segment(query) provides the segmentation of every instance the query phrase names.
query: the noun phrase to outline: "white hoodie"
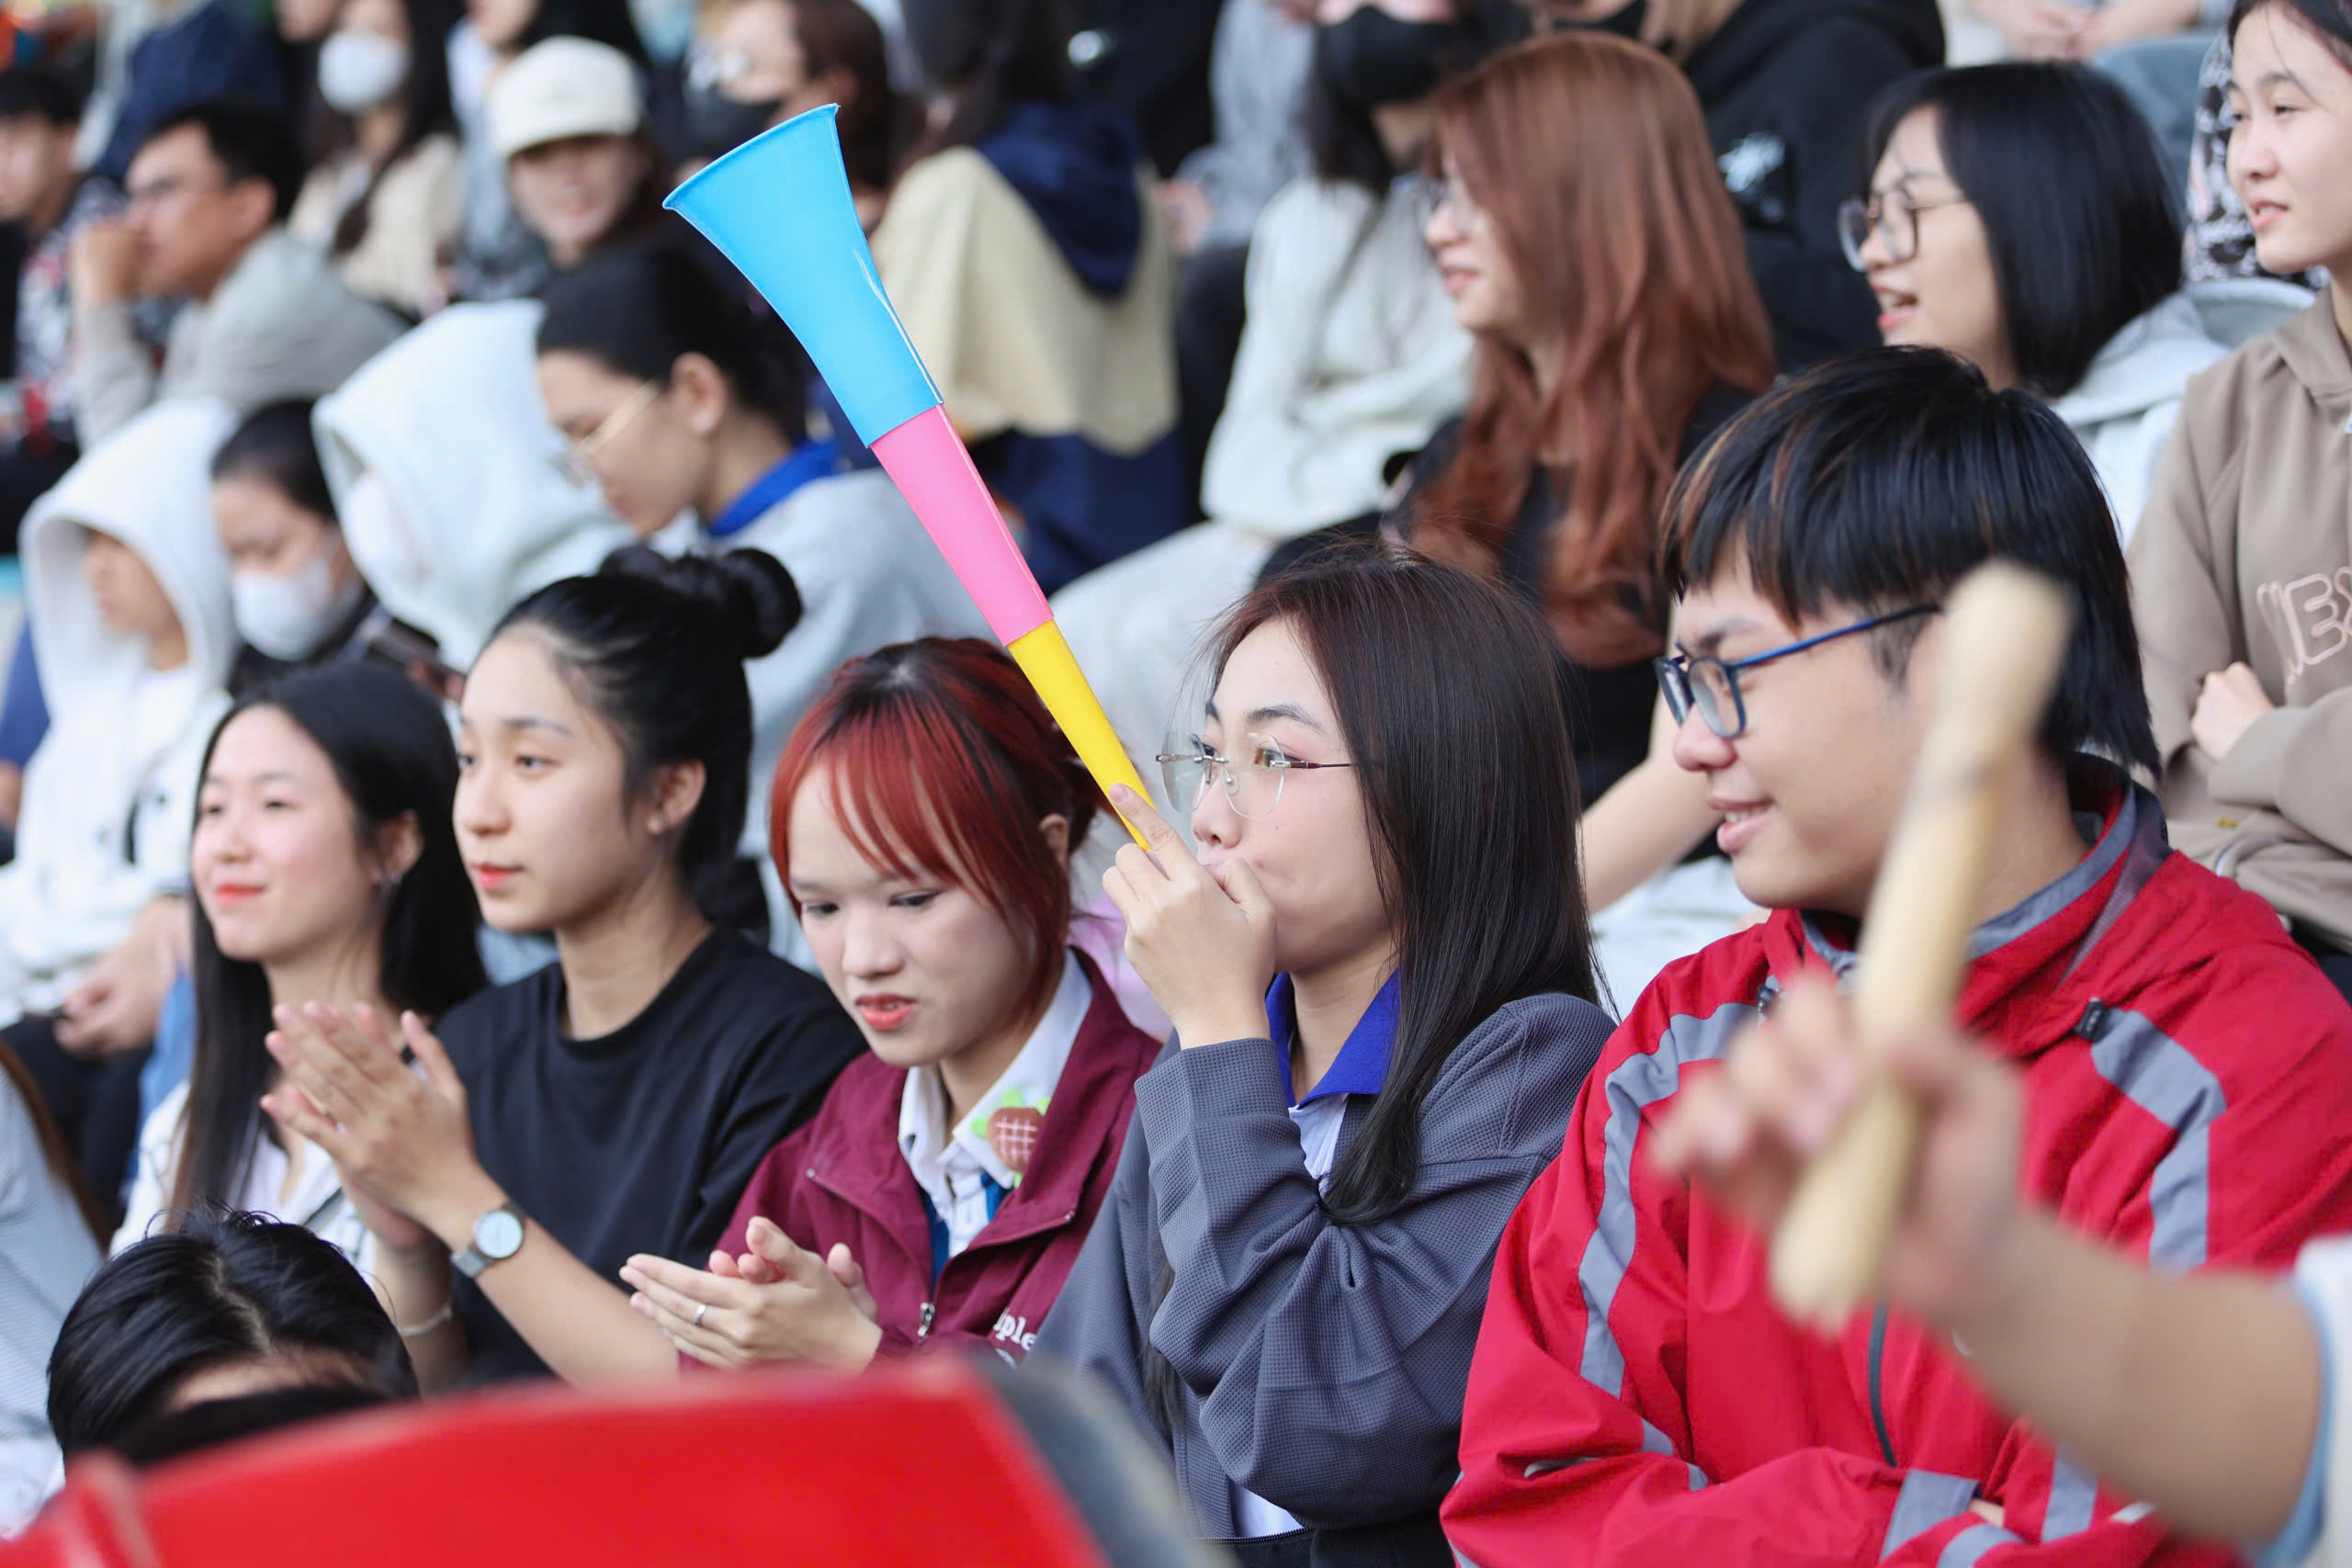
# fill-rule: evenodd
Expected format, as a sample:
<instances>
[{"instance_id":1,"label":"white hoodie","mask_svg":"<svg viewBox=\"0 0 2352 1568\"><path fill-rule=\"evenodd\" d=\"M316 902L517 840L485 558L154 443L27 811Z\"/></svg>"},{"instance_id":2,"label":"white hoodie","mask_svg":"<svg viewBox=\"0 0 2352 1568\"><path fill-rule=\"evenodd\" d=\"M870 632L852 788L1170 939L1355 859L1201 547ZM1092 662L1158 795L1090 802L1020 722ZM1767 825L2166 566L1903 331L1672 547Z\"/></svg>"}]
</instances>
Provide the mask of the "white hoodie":
<instances>
[{"instance_id":1,"label":"white hoodie","mask_svg":"<svg viewBox=\"0 0 2352 1568\"><path fill-rule=\"evenodd\" d=\"M633 536L606 511L596 489L569 477L563 438L545 415L535 381L535 339L542 308L534 300L454 306L404 335L316 406L313 427L349 548L363 577L390 615L435 638L445 661L461 671L470 664L504 613L527 593L559 578L587 573Z\"/></svg>"},{"instance_id":2,"label":"white hoodie","mask_svg":"<svg viewBox=\"0 0 2352 1568\"><path fill-rule=\"evenodd\" d=\"M93 448L28 511L21 537L32 638L53 721L27 768L15 860L0 871L0 1021L57 1007L86 964L122 941L136 912L157 893L185 881L198 766L210 731L229 704L224 683L237 646L229 597L229 566L209 511L209 462L236 423L227 405L206 400L159 402ZM187 641L188 663L177 672L152 672L146 641L107 628L82 570L85 526L119 539L143 560L173 604Z\"/></svg>"},{"instance_id":3,"label":"white hoodie","mask_svg":"<svg viewBox=\"0 0 2352 1568\"><path fill-rule=\"evenodd\" d=\"M786 957L807 964L808 955L768 852L769 794L778 760L792 730L842 663L890 645L930 636L988 637L987 623L890 479L878 468L820 478L797 489L739 531L717 539L696 530L690 547L713 554L754 547L777 558L792 575L804 605L802 619L775 652L745 665L755 716L752 773L741 852L758 865L770 908L772 947Z\"/></svg>"},{"instance_id":4,"label":"white hoodie","mask_svg":"<svg viewBox=\"0 0 2352 1568\"><path fill-rule=\"evenodd\" d=\"M2192 284L2125 325L2100 351L2082 382L2051 405L2075 433L2090 457L2107 493L2123 542L2128 544L2148 502L2156 471L2189 378L2223 357L2232 349L2307 307L2311 294L2294 286L2258 279Z\"/></svg>"}]
</instances>

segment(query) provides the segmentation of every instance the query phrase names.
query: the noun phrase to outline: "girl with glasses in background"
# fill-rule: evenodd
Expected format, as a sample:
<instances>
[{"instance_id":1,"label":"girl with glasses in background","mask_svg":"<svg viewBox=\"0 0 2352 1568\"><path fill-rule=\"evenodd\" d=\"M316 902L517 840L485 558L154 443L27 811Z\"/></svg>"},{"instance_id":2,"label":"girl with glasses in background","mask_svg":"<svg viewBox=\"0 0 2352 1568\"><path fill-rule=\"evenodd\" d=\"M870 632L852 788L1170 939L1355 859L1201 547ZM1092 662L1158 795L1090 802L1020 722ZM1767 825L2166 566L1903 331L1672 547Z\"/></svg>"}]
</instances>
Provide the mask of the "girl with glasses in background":
<instances>
[{"instance_id":1,"label":"girl with glasses in background","mask_svg":"<svg viewBox=\"0 0 2352 1568\"><path fill-rule=\"evenodd\" d=\"M1677 867L1712 827L1702 795L1667 757L1648 660L1665 648L1666 611L1650 564L1657 519L1674 473L1774 375L1770 326L1743 254L1740 219L1715 170L1698 96L1668 60L1617 37L1577 31L1506 51L1440 94L1427 238L1459 322L1478 340L1468 408L1417 458L1398 521L1415 547L1505 583L1542 609L1568 666L1577 798L1594 808L1593 859L1585 867L1599 957L1610 993L1631 997L1665 964L1732 930L1747 912L1720 861Z\"/></svg>"},{"instance_id":2,"label":"girl with glasses in background","mask_svg":"<svg viewBox=\"0 0 2352 1568\"><path fill-rule=\"evenodd\" d=\"M2189 377L2223 356L2223 340L2273 322L2309 297L2274 284L2223 283L2182 291L2176 176L2165 172L2148 126L2121 86L2085 65L2009 62L1923 73L1893 85L1874 103L1863 145L1868 190L1840 209L1841 237L1849 261L1872 288L1883 342L1944 348L1973 362L1997 389L2018 385L2052 406L2089 452L2127 543L2141 516ZM2233 327L2231 316L2267 299L2270 320Z\"/></svg>"},{"instance_id":3,"label":"girl with glasses in background","mask_svg":"<svg viewBox=\"0 0 2352 1568\"><path fill-rule=\"evenodd\" d=\"M1176 1045L1136 1085L1136 1113L1112 1193L1038 1344L1106 1382L1170 1455L1197 1520L1250 1562L1448 1562L1433 1511L1456 1472L1457 1418L1495 1242L1520 1194L1557 1151L1570 1103L1610 1024L1599 1006L1580 889L1567 738L1551 642L1536 616L1505 592L1415 555L1370 551L1332 556L1261 587L1219 628L1212 697L1197 732L1170 743L1163 761L1174 811L1188 812L1197 859L1146 801L1120 790L1114 802L1152 841L1122 849L1104 886L1128 922L1127 953L1175 1025Z\"/></svg>"}]
</instances>

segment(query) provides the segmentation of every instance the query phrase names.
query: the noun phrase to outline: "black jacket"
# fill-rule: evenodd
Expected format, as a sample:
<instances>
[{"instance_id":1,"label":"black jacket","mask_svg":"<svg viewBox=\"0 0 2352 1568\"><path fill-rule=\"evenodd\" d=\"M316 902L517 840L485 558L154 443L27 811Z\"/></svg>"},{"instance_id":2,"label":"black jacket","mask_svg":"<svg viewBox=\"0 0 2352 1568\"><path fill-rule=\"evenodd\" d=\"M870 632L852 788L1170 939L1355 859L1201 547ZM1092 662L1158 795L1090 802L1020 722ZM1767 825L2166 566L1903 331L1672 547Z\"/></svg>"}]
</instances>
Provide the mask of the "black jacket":
<instances>
[{"instance_id":1,"label":"black jacket","mask_svg":"<svg viewBox=\"0 0 2352 1568\"><path fill-rule=\"evenodd\" d=\"M1782 366L1791 369L1878 342L1873 304L1865 284L1843 258L1836 231L1836 209L1864 187L1859 144L1869 103L1887 84L1943 62L1944 38L1937 0L1746 0L1685 65L1705 113L1711 139L1746 229L1749 261L1772 323Z\"/></svg>"}]
</instances>

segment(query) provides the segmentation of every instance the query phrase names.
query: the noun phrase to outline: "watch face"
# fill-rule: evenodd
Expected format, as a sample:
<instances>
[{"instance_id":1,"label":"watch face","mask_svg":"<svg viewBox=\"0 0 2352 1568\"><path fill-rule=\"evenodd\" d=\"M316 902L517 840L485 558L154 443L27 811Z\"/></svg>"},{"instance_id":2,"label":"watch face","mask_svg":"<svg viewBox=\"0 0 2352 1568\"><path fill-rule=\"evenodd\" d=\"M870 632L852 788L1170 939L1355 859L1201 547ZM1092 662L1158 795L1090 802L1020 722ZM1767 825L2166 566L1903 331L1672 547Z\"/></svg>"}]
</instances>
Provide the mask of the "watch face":
<instances>
[{"instance_id":1,"label":"watch face","mask_svg":"<svg viewBox=\"0 0 2352 1568\"><path fill-rule=\"evenodd\" d=\"M525 1234L521 1219L510 1210L502 1208L485 1214L477 1222L474 1236L474 1247L488 1259L502 1259L512 1257L520 1247Z\"/></svg>"}]
</instances>

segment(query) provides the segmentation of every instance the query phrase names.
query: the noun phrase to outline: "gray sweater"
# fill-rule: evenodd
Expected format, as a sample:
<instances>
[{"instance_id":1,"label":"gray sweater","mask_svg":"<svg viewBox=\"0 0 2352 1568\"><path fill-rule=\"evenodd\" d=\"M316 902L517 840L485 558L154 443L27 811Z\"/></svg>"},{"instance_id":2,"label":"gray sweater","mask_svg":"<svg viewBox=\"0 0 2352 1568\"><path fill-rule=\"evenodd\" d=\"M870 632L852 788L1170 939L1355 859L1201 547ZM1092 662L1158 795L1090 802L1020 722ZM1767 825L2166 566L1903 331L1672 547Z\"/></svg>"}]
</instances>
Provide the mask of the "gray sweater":
<instances>
[{"instance_id":1,"label":"gray sweater","mask_svg":"<svg viewBox=\"0 0 2352 1568\"><path fill-rule=\"evenodd\" d=\"M1231 1537L1236 1483L1322 1531L1386 1524L1430 1516L1455 1477L1460 1413L1497 1243L1523 1192L1560 1150L1577 1092L1613 1027L1596 1005L1547 993L1504 1005L1456 1046L1422 1107L1420 1171L1408 1202L1385 1221L1362 1226L1335 1224L1307 1170L1272 1044L1262 1037L1167 1053L1136 1085L1136 1112L1113 1190L1035 1348L1084 1367L1109 1387L1167 1450L1204 1534ZM1182 1418L1170 1432L1152 1412L1140 1367L1146 1342L1167 1359L1181 1386ZM1342 1161L1375 1099L1358 1095L1347 1106L1339 1148Z\"/></svg>"}]
</instances>

